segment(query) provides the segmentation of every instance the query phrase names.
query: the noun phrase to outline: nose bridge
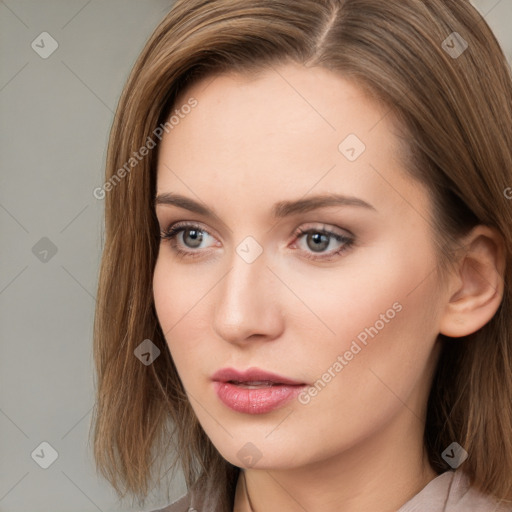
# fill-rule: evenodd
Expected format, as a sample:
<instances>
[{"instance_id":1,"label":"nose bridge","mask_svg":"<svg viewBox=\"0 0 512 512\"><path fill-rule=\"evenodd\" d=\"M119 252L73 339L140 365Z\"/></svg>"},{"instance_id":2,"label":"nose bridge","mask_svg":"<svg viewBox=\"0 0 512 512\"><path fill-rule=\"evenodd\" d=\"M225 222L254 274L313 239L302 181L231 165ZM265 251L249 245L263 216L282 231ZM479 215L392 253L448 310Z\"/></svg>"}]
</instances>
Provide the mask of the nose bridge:
<instances>
[{"instance_id":1,"label":"nose bridge","mask_svg":"<svg viewBox=\"0 0 512 512\"><path fill-rule=\"evenodd\" d=\"M271 293L273 275L267 267L267 259L261 249L257 248L253 241L247 240L240 244L233 253L230 263L230 269L220 286L215 307L214 326L220 336L231 341L241 340L253 334L269 334L277 329L278 323L279 310L275 301L275 294Z\"/></svg>"}]
</instances>

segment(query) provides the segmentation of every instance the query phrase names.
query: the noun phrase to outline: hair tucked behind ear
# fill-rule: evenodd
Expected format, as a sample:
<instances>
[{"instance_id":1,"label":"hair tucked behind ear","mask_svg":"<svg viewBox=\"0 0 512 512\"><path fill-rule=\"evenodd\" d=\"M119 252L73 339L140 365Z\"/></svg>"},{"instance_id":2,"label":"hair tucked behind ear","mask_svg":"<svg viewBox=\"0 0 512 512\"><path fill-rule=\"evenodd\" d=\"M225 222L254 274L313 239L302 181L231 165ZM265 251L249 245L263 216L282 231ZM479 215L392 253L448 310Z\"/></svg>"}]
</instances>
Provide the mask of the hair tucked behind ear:
<instances>
[{"instance_id":1,"label":"hair tucked behind ear","mask_svg":"<svg viewBox=\"0 0 512 512\"><path fill-rule=\"evenodd\" d=\"M111 132L106 165L106 180L118 179L120 170L165 120L176 99L195 79L227 71L249 72L287 61L327 67L354 81L389 108L402 127L410 174L428 186L437 210L434 222L438 238L441 269L449 263L449 255L458 237L479 223L497 228L505 240L507 256L504 298L494 318L476 333L461 339L441 339L444 345L429 399L425 439L431 465L439 472L449 469L440 454L455 440L470 454L462 467L474 485L499 498L512 499L512 203L502 192L512 185L512 79L506 59L487 24L467 0L179 0L155 30L135 64L119 102ZM156 150L150 152L105 194L105 243L100 272L94 335L94 357L97 375L97 401L93 420L94 454L97 466L121 496L128 492L143 499L150 491L153 463L174 449L189 484L216 481L222 495L212 498L226 510L230 510L237 470L222 458L198 424L183 389L156 317L151 282L159 245L159 233L153 203L156 180ZM134 348L149 337L162 353L151 365L144 366L134 354ZM444 50L442 43L455 31L469 44L457 59Z\"/></svg>"}]
</instances>

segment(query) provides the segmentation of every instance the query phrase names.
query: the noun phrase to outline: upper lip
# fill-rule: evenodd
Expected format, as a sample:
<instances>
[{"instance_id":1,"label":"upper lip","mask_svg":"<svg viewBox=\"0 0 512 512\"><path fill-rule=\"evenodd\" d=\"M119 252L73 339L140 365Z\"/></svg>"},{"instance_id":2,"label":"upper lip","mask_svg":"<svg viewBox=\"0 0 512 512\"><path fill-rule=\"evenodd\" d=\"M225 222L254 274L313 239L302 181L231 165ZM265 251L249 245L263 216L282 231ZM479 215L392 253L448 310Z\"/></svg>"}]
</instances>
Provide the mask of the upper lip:
<instances>
[{"instance_id":1,"label":"upper lip","mask_svg":"<svg viewBox=\"0 0 512 512\"><path fill-rule=\"evenodd\" d=\"M287 378L277 374L273 373L254 367L241 371L231 368L224 368L219 370L212 376L212 380L223 382L237 382L241 383L258 382L270 382L276 384L297 385L304 385L304 383Z\"/></svg>"}]
</instances>

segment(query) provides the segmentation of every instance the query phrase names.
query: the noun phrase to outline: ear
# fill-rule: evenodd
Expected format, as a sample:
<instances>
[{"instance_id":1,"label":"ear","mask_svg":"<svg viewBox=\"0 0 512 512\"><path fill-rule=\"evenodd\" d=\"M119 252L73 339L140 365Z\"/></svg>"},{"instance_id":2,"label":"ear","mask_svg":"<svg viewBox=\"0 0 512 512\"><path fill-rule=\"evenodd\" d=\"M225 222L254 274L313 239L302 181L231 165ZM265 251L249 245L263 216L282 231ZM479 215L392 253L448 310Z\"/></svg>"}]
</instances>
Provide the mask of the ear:
<instances>
[{"instance_id":1,"label":"ear","mask_svg":"<svg viewBox=\"0 0 512 512\"><path fill-rule=\"evenodd\" d=\"M496 229L480 225L474 228L462 241L464 248L460 258L450 277L450 282L448 288L448 299L442 315L440 326L440 333L450 337L460 337L474 333L490 321L498 309L503 297L504 287L503 278L506 264L505 251L505 245L501 235Z\"/></svg>"}]
</instances>

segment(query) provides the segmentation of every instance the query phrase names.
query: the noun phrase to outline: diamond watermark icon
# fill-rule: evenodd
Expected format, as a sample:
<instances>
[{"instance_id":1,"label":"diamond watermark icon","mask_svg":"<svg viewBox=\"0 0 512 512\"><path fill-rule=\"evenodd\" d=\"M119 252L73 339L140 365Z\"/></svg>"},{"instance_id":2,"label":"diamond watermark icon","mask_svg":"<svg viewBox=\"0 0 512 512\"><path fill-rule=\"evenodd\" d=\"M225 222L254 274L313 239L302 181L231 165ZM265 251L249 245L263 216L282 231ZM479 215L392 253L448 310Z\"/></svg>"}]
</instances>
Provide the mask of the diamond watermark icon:
<instances>
[{"instance_id":1,"label":"diamond watermark icon","mask_svg":"<svg viewBox=\"0 0 512 512\"><path fill-rule=\"evenodd\" d=\"M460 34L456 32L452 32L442 43L442 47L445 52L449 54L452 59L456 59L460 57L466 50L469 46L467 42Z\"/></svg>"},{"instance_id":2,"label":"diamond watermark icon","mask_svg":"<svg viewBox=\"0 0 512 512\"><path fill-rule=\"evenodd\" d=\"M248 442L237 452L237 456L244 466L252 467L261 459L263 455L259 449L252 443Z\"/></svg>"},{"instance_id":3,"label":"diamond watermark icon","mask_svg":"<svg viewBox=\"0 0 512 512\"><path fill-rule=\"evenodd\" d=\"M467 458L468 454L461 445L456 442L452 442L442 453L442 457L448 465L454 469L458 468Z\"/></svg>"},{"instance_id":4,"label":"diamond watermark icon","mask_svg":"<svg viewBox=\"0 0 512 512\"><path fill-rule=\"evenodd\" d=\"M46 59L51 56L58 47L58 42L47 32L42 32L32 41L31 46L32 48L41 58Z\"/></svg>"},{"instance_id":5,"label":"diamond watermark icon","mask_svg":"<svg viewBox=\"0 0 512 512\"><path fill-rule=\"evenodd\" d=\"M354 162L363 154L366 149L365 144L354 134L350 134L339 144L338 149L350 162Z\"/></svg>"},{"instance_id":6,"label":"diamond watermark icon","mask_svg":"<svg viewBox=\"0 0 512 512\"><path fill-rule=\"evenodd\" d=\"M41 262L46 263L57 253L57 247L48 237L42 237L32 248L32 252Z\"/></svg>"},{"instance_id":7,"label":"diamond watermark icon","mask_svg":"<svg viewBox=\"0 0 512 512\"><path fill-rule=\"evenodd\" d=\"M251 236L247 236L237 247L236 250L237 254L249 264L255 261L262 253L263 249L259 243Z\"/></svg>"},{"instance_id":8,"label":"diamond watermark icon","mask_svg":"<svg viewBox=\"0 0 512 512\"><path fill-rule=\"evenodd\" d=\"M157 346L149 339L145 339L142 343L140 343L134 351L135 356L146 366L150 365L159 356L161 352Z\"/></svg>"},{"instance_id":9,"label":"diamond watermark icon","mask_svg":"<svg viewBox=\"0 0 512 512\"><path fill-rule=\"evenodd\" d=\"M45 442L40 443L38 447L30 454L32 458L41 468L46 469L52 465L56 461L58 457L58 453L48 442L44 441Z\"/></svg>"}]
</instances>

